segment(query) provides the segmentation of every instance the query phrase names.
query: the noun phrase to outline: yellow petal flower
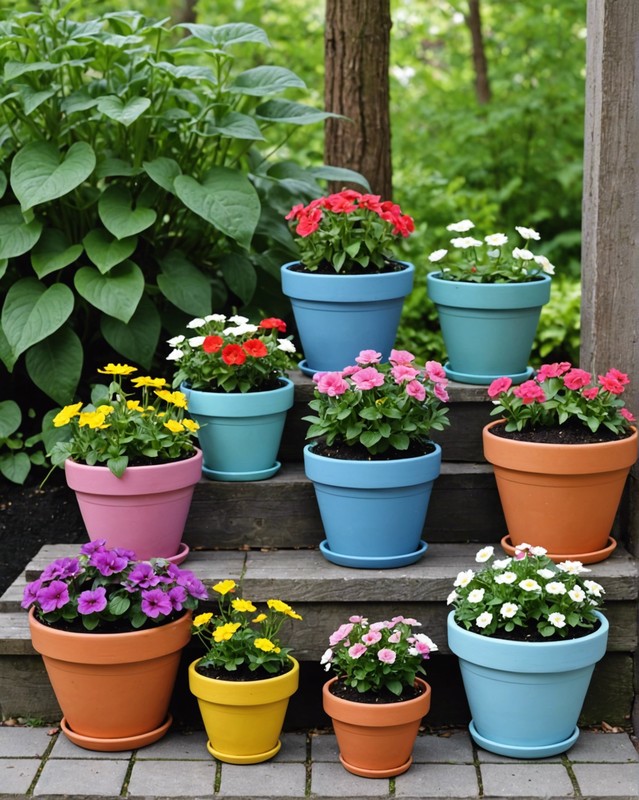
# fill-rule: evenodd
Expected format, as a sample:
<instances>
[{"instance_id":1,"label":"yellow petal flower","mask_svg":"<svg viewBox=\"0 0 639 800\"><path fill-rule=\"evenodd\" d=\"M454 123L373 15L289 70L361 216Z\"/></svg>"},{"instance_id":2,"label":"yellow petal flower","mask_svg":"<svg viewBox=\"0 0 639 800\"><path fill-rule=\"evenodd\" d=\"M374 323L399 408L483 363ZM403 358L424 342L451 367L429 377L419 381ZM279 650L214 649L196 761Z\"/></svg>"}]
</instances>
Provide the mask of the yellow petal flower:
<instances>
[{"instance_id":1,"label":"yellow petal flower","mask_svg":"<svg viewBox=\"0 0 639 800\"><path fill-rule=\"evenodd\" d=\"M213 637L214 641L219 642L230 640L240 626L240 623L228 623L216 628L213 632Z\"/></svg>"},{"instance_id":2,"label":"yellow petal flower","mask_svg":"<svg viewBox=\"0 0 639 800\"><path fill-rule=\"evenodd\" d=\"M54 427L61 427L69 423L71 419L79 414L83 404L80 401L79 403L68 405L61 409L55 417L54 416L53 423Z\"/></svg>"},{"instance_id":3,"label":"yellow petal flower","mask_svg":"<svg viewBox=\"0 0 639 800\"><path fill-rule=\"evenodd\" d=\"M193 623L194 627L199 627L208 623L213 616L213 614L209 612L200 614L194 618Z\"/></svg>"},{"instance_id":4,"label":"yellow petal flower","mask_svg":"<svg viewBox=\"0 0 639 800\"><path fill-rule=\"evenodd\" d=\"M274 599L269 599L267 602L268 607L274 610L284 614L289 614L293 609L287 604L280 600Z\"/></svg>"},{"instance_id":5,"label":"yellow petal flower","mask_svg":"<svg viewBox=\"0 0 639 800\"><path fill-rule=\"evenodd\" d=\"M276 646L269 639L265 638L255 639L254 643L255 647L265 652L270 652L276 650Z\"/></svg>"},{"instance_id":6,"label":"yellow petal flower","mask_svg":"<svg viewBox=\"0 0 639 800\"><path fill-rule=\"evenodd\" d=\"M236 587L235 581L227 579L218 583L211 588L215 591L222 595L226 595L228 593L233 591Z\"/></svg>"},{"instance_id":7,"label":"yellow petal flower","mask_svg":"<svg viewBox=\"0 0 639 800\"><path fill-rule=\"evenodd\" d=\"M101 374L122 375L128 375L133 372L137 371L137 368L127 365L109 363L107 366L102 369L98 369L97 372Z\"/></svg>"},{"instance_id":8,"label":"yellow petal flower","mask_svg":"<svg viewBox=\"0 0 639 800\"><path fill-rule=\"evenodd\" d=\"M171 419L163 423L164 427L165 427L173 433L180 433L185 430L184 425L176 420Z\"/></svg>"},{"instance_id":9,"label":"yellow petal flower","mask_svg":"<svg viewBox=\"0 0 639 800\"><path fill-rule=\"evenodd\" d=\"M143 412L144 408L139 401L135 400L127 400L127 408L132 411L136 411Z\"/></svg>"},{"instance_id":10,"label":"yellow petal flower","mask_svg":"<svg viewBox=\"0 0 639 800\"><path fill-rule=\"evenodd\" d=\"M166 379L162 378L154 378L147 376L139 376L132 378L131 382L136 388L149 387L157 389L161 389L167 385Z\"/></svg>"},{"instance_id":11,"label":"yellow petal flower","mask_svg":"<svg viewBox=\"0 0 639 800\"><path fill-rule=\"evenodd\" d=\"M89 412L82 412L79 417L79 427L88 427L92 429L104 429L110 427L105 421L106 417L104 413L96 411Z\"/></svg>"},{"instance_id":12,"label":"yellow petal flower","mask_svg":"<svg viewBox=\"0 0 639 800\"><path fill-rule=\"evenodd\" d=\"M252 621L254 623L259 623L263 621L267 618L266 614L262 613L259 614L259 615L255 617Z\"/></svg>"},{"instance_id":13,"label":"yellow petal flower","mask_svg":"<svg viewBox=\"0 0 639 800\"><path fill-rule=\"evenodd\" d=\"M114 408L112 406L108 405L101 405L97 407L96 412L100 413L106 416L114 412Z\"/></svg>"},{"instance_id":14,"label":"yellow petal flower","mask_svg":"<svg viewBox=\"0 0 639 800\"><path fill-rule=\"evenodd\" d=\"M190 431L195 433L200 429L200 425L195 421L187 418L183 420L184 427Z\"/></svg>"},{"instance_id":15,"label":"yellow petal flower","mask_svg":"<svg viewBox=\"0 0 639 800\"><path fill-rule=\"evenodd\" d=\"M234 610L241 612L252 612L256 611L256 607L251 601L240 598L235 598L231 604Z\"/></svg>"}]
</instances>

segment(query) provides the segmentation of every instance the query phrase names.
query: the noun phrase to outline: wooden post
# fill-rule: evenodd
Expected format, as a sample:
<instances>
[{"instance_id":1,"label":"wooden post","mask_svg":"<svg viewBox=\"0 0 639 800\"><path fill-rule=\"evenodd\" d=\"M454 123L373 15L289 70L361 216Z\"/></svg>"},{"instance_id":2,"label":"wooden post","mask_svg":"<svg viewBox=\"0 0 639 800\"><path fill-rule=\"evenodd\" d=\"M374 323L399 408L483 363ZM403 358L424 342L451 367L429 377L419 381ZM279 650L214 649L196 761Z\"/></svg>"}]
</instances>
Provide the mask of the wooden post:
<instances>
[{"instance_id":1,"label":"wooden post","mask_svg":"<svg viewBox=\"0 0 639 800\"><path fill-rule=\"evenodd\" d=\"M587 44L582 263L581 366L598 374L613 366L629 374L631 382L627 396L627 406L639 418L639 47L639 2L635 0L589 0L587 18ZM635 464L629 483L629 500L623 524L624 540L633 554L639 556L639 465Z\"/></svg>"}]
</instances>

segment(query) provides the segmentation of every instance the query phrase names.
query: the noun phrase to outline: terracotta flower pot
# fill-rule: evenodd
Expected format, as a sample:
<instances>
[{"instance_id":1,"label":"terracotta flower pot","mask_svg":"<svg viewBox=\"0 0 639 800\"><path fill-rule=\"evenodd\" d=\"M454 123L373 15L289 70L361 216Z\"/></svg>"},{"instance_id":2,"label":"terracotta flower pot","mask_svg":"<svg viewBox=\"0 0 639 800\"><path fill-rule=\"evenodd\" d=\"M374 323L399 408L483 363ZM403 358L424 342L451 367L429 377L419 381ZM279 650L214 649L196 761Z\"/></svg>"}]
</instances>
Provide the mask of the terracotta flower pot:
<instances>
[{"instance_id":1,"label":"terracotta flower pot","mask_svg":"<svg viewBox=\"0 0 639 800\"><path fill-rule=\"evenodd\" d=\"M104 633L71 633L39 623L32 608L28 615L33 648L42 656L53 690L64 715L61 724L62 730L74 744L90 750L117 751L141 747L158 740L166 733L172 721L168 708L179 665L181 651L191 637L191 613L186 613L176 621L157 627L118 634Z\"/></svg>"},{"instance_id":2,"label":"terracotta flower pot","mask_svg":"<svg viewBox=\"0 0 639 800\"><path fill-rule=\"evenodd\" d=\"M504 422L498 419L483 428L484 457L493 466L500 498L508 530L508 536L503 542L507 550L523 543L546 548L549 557L556 561L571 560L593 563L605 559L615 548L616 542L610 535L629 470L637 458L637 431L627 438L605 443L571 445L523 442L494 435L491 430Z\"/></svg>"},{"instance_id":3,"label":"terracotta flower pot","mask_svg":"<svg viewBox=\"0 0 639 800\"><path fill-rule=\"evenodd\" d=\"M376 704L354 702L337 697L329 690L338 678L334 678L323 685L323 706L326 713L331 717L340 752L340 761L348 771L359 776L377 778L392 777L408 770L412 762L412 752L421 720L430 710L431 686L419 677L415 680L425 690L418 698L394 703Z\"/></svg>"}]
</instances>

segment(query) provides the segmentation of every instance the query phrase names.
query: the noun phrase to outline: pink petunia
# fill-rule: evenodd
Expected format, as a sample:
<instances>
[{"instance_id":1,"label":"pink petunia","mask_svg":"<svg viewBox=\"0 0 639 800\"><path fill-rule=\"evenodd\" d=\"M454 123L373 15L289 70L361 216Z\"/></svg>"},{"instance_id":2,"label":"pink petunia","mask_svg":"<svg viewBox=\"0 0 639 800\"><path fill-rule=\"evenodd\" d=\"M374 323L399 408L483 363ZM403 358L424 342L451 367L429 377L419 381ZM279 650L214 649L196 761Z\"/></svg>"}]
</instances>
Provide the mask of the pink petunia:
<instances>
[{"instance_id":1,"label":"pink petunia","mask_svg":"<svg viewBox=\"0 0 639 800\"><path fill-rule=\"evenodd\" d=\"M493 399L508 391L512 385L512 379L505 376L495 379L489 386L487 391L490 398Z\"/></svg>"},{"instance_id":2,"label":"pink petunia","mask_svg":"<svg viewBox=\"0 0 639 800\"><path fill-rule=\"evenodd\" d=\"M448 381L445 370L439 362L435 361L427 361L425 365L426 372L429 378L434 382L446 385Z\"/></svg>"},{"instance_id":3,"label":"pink petunia","mask_svg":"<svg viewBox=\"0 0 639 800\"><path fill-rule=\"evenodd\" d=\"M375 364L380 362L382 358L382 354L374 350L369 349L367 350L362 350L356 358L355 360L358 364L363 365Z\"/></svg>"},{"instance_id":4,"label":"pink petunia","mask_svg":"<svg viewBox=\"0 0 639 800\"><path fill-rule=\"evenodd\" d=\"M606 375L599 375L598 378L600 384L604 390L616 395L621 395L624 391L625 384L621 382L618 378L609 371Z\"/></svg>"},{"instance_id":5,"label":"pink petunia","mask_svg":"<svg viewBox=\"0 0 639 800\"><path fill-rule=\"evenodd\" d=\"M433 386L433 391L435 395L440 401L444 402L448 402L449 398L448 392L447 392L442 383L435 383L434 388Z\"/></svg>"},{"instance_id":6,"label":"pink petunia","mask_svg":"<svg viewBox=\"0 0 639 800\"><path fill-rule=\"evenodd\" d=\"M352 375L352 380L358 389L363 391L372 389L383 385L384 381L384 374L373 367L367 367Z\"/></svg>"},{"instance_id":7,"label":"pink petunia","mask_svg":"<svg viewBox=\"0 0 639 800\"><path fill-rule=\"evenodd\" d=\"M317 382L317 390L321 393L333 397L339 396L345 393L350 388L348 383L339 372L326 372L321 375Z\"/></svg>"},{"instance_id":8,"label":"pink petunia","mask_svg":"<svg viewBox=\"0 0 639 800\"><path fill-rule=\"evenodd\" d=\"M406 365L396 365L391 368L391 373L396 383L399 384L413 380L420 374L418 370Z\"/></svg>"},{"instance_id":9,"label":"pink petunia","mask_svg":"<svg viewBox=\"0 0 639 800\"><path fill-rule=\"evenodd\" d=\"M621 372L614 368L612 368L608 370L608 373L606 374L615 379L624 386L629 384L630 380L627 374Z\"/></svg>"},{"instance_id":10,"label":"pink petunia","mask_svg":"<svg viewBox=\"0 0 639 800\"><path fill-rule=\"evenodd\" d=\"M380 641L382 637L380 632L375 630L370 630L362 636L362 641L367 645L371 645L376 643Z\"/></svg>"},{"instance_id":11,"label":"pink petunia","mask_svg":"<svg viewBox=\"0 0 639 800\"><path fill-rule=\"evenodd\" d=\"M415 359L414 355L408 351L404 350L398 350L392 349L391 351L389 360L391 364L396 365L403 365L407 366L411 364Z\"/></svg>"},{"instance_id":12,"label":"pink petunia","mask_svg":"<svg viewBox=\"0 0 639 800\"><path fill-rule=\"evenodd\" d=\"M360 657L367 652L367 648L364 644L357 642L348 649L348 653L351 657L356 659Z\"/></svg>"},{"instance_id":13,"label":"pink petunia","mask_svg":"<svg viewBox=\"0 0 639 800\"><path fill-rule=\"evenodd\" d=\"M513 391L514 395L522 400L523 403L527 405L537 402L543 402L546 400L546 396L542 388L533 380L529 380L516 387Z\"/></svg>"},{"instance_id":14,"label":"pink petunia","mask_svg":"<svg viewBox=\"0 0 639 800\"><path fill-rule=\"evenodd\" d=\"M362 367L358 365L350 365L346 367L341 371L342 377L346 378L360 371Z\"/></svg>"},{"instance_id":15,"label":"pink petunia","mask_svg":"<svg viewBox=\"0 0 639 800\"><path fill-rule=\"evenodd\" d=\"M591 373L578 368L574 368L564 375L564 383L567 388L571 390L577 390L588 386L592 378Z\"/></svg>"},{"instance_id":16,"label":"pink petunia","mask_svg":"<svg viewBox=\"0 0 639 800\"><path fill-rule=\"evenodd\" d=\"M332 647L342 641L349 635L353 628L353 624L342 624L329 638L329 643Z\"/></svg>"},{"instance_id":17,"label":"pink petunia","mask_svg":"<svg viewBox=\"0 0 639 800\"><path fill-rule=\"evenodd\" d=\"M631 422L631 423L636 421L634 416L628 409L624 407L619 410L621 415L629 422Z\"/></svg>"},{"instance_id":18,"label":"pink petunia","mask_svg":"<svg viewBox=\"0 0 639 800\"><path fill-rule=\"evenodd\" d=\"M406 384L406 393L415 399L419 402L423 402L426 396L426 392L425 388L421 382L414 380Z\"/></svg>"},{"instance_id":19,"label":"pink petunia","mask_svg":"<svg viewBox=\"0 0 639 800\"><path fill-rule=\"evenodd\" d=\"M379 661L388 664L394 664L396 659L396 653L392 650L388 648L381 648L377 654Z\"/></svg>"},{"instance_id":20,"label":"pink petunia","mask_svg":"<svg viewBox=\"0 0 639 800\"><path fill-rule=\"evenodd\" d=\"M559 377L570 370L572 365L568 362L554 362L556 363L542 365L537 372L536 379L539 383L551 378Z\"/></svg>"},{"instance_id":21,"label":"pink petunia","mask_svg":"<svg viewBox=\"0 0 639 800\"><path fill-rule=\"evenodd\" d=\"M587 400L592 400L597 397L599 391L599 387L590 387L582 391L582 396Z\"/></svg>"}]
</instances>

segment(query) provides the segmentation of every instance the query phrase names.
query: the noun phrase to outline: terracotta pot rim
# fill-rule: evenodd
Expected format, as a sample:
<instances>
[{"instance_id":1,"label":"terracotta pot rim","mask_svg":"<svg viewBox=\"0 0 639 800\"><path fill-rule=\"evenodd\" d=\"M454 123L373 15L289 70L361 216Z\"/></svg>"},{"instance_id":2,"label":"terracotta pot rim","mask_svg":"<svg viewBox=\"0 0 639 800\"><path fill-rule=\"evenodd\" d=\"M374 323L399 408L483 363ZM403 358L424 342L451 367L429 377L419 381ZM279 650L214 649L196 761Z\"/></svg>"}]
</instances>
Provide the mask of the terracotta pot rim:
<instances>
[{"instance_id":1,"label":"terracotta pot rim","mask_svg":"<svg viewBox=\"0 0 639 800\"><path fill-rule=\"evenodd\" d=\"M417 697L407 700L394 703L372 704L343 699L333 695L330 691L330 686L336 682L339 678L333 677L323 685L323 701L324 709L329 716L335 719L348 722L352 720L353 713L359 717L358 724L374 726L385 726L404 723L409 718L414 720L419 719L427 714L430 707L432 690L430 685L424 678L416 677L416 682L424 685L425 691Z\"/></svg>"},{"instance_id":2,"label":"terracotta pot rim","mask_svg":"<svg viewBox=\"0 0 639 800\"><path fill-rule=\"evenodd\" d=\"M586 447L601 449L617 446L621 443L626 443L637 439L638 435L637 426L631 425L632 434L615 440L603 442L585 443L580 444L531 442L511 439L498 436L492 432L493 428L506 422L505 418L499 418L485 425L483 431L500 441L504 441L531 448L538 449L560 448L563 450L567 450L571 449L576 450Z\"/></svg>"}]
</instances>

